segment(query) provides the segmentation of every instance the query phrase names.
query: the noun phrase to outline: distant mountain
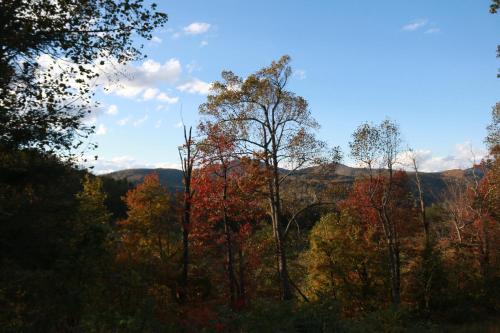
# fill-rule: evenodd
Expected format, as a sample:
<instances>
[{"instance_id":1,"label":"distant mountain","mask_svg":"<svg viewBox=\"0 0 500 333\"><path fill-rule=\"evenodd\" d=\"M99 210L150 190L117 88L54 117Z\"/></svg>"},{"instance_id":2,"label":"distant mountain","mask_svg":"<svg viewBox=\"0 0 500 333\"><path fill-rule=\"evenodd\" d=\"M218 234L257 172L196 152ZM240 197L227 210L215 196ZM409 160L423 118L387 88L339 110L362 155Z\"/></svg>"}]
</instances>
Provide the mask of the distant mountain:
<instances>
[{"instance_id":1,"label":"distant mountain","mask_svg":"<svg viewBox=\"0 0 500 333\"><path fill-rule=\"evenodd\" d=\"M327 172L321 167L311 167L302 169L296 172L290 179L291 183L295 182L311 184L319 188L325 188L329 182L344 183L352 183L358 176L367 175L367 169L350 167L345 165L339 164L333 172ZM145 169L130 169L118 171L102 175L116 180L126 180L135 185L141 182L145 176L152 173L156 173L159 175L161 184L168 187L172 191L178 190L182 189L182 171L177 169L165 169L161 168L153 169ZM440 200L446 188L446 181L452 179L460 179L471 176L471 169L461 170L456 169L439 172L433 172L429 173L423 172L420 173L423 185L428 200L432 202ZM407 172L410 180L414 180L414 172ZM286 173L286 170L281 171Z\"/></svg>"},{"instance_id":2,"label":"distant mountain","mask_svg":"<svg viewBox=\"0 0 500 333\"><path fill-rule=\"evenodd\" d=\"M142 182L145 176L156 172L159 176L161 184L167 187L171 190L174 191L178 189L182 189L182 171L177 169L172 169L160 168L154 169L142 168L140 169L129 169L117 171L110 173L102 175L104 177L108 177L117 180L122 180L124 179L135 185Z\"/></svg>"}]
</instances>

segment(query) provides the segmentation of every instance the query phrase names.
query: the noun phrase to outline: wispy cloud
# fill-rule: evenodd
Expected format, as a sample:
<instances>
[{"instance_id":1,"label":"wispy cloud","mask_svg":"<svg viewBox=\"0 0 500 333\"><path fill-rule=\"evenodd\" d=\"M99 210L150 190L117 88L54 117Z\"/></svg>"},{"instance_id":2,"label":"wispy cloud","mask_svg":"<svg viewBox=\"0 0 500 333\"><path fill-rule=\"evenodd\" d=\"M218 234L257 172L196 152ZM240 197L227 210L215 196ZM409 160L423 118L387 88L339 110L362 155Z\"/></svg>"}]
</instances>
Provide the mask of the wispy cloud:
<instances>
[{"instance_id":1,"label":"wispy cloud","mask_svg":"<svg viewBox=\"0 0 500 333\"><path fill-rule=\"evenodd\" d=\"M190 63L186 65L186 68L189 74L191 74L195 71L197 71L201 70L201 68L197 63L196 61L191 61Z\"/></svg>"},{"instance_id":2,"label":"wispy cloud","mask_svg":"<svg viewBox=\"0 0 500 333\"><path fill-rule=\"evenodd\" d=\"M162 43L162 39L160 37L154 36L151 38L151 42L159 44Z\"/></svg>"},{"instance_id":3,"label":"wispy cloud","mask_svg":"<svg viewBox=\"0 0 500 333\"><path fill-rule=\"evenodd\" d=\"M127 118L123 118L117 121L117 125L122 126L124 126L128 124L130 120L130 117L125 117Z\"/></svg>"},{"instance_id":4,"label":"wispy cloud","mask_svg":"<svg viewBox=\"0 0 500 333\"><path fill-rule=\"evenodd\" d=\"M424 27L428 24L428 20L426 19L417 19L419 20L415 20L407 24L402 27L402 30L409 31L415 31Z\"/></svg>"},{"instance_id":5,"label":"wispy cloud","mask_svg":"<svg viewBox=\"0 0 500 333\"><path fill-rule=\"evenodd\" d=\"M424 32L427 34L432 34L439 33L441 30L438 28L432 28L428 29Z\"/></svg>"},{"instance_id":6,"label":"wispy cloud","mask_svg":"<svg viewBox=\"0 0 500 333\"><path fill-rule=\"evenodd\" d=\"M141 118L133 122L133 126L136 127L140 126L143 123L147 120L148 120L149 116L147 115L146 115Z\"/></svg>"},{"instance_id":7,"label":"wispy cloud","mask_svg":"<svg viewBox=\"0 0 500 333\"><path fill-rule=\"evenodd\" d=\"M118 110L117 106L113 104L114 105L111 105L107 108L106 113L110 115L116 115L118 114Z\"/></svg>"},{"instance_id":8,"label":"wispy cloud","mask_svg":"<svg viewBox=\"0 0 500 333\"><path fill-rule=\"evenodd\" d=\"M208 41L204 40L200 42L200 47L204 47L208 45L209 44Z\"/></svg>"},{"instance_id":9,"label":"wispy cloud","mask_svg":"<svg viewBox=\"0 0 500 333\"><path fill-rule=\"evenodd\" d=\"M441 31L439 27L433 22L432 22L427 19L417 19L405 25L401 28L404 31L409 32L422 31L426 34L435 34L440 32Z\"/></svg>"},{"instance_id":10,"label":"wispy cloud","mask_svg":"<svg viewBox=\"0 0 500 333\"><path fill-rule=\"evenodd\" d=\"M293 74L295 76L293 77L297 77L300 80L302 80L306 79L307 75L306 77L306 71L301 69L297 69L299 70L295 70Z\"/></svg>"}]
</instances>

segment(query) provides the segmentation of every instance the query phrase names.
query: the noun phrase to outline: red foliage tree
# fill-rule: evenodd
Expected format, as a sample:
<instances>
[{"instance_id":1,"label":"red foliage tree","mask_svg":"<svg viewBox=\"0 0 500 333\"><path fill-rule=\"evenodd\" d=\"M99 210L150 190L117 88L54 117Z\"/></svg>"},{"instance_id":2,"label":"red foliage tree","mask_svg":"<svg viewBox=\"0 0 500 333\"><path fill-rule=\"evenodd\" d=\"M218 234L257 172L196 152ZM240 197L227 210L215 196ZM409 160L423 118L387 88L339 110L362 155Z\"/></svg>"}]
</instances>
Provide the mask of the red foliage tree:
<instances>
[{"instance_id":1,"label":"red foliage tree","mask_svg":"<svg viewBox=\"0 0 500 333\"><path fill-rule=\"evenodd\" d=\"M371 177L358 179L354 184L350 194L344 201L340 203L340 207L347 210L359 219L365 221L366 228L377 228L380 238L385 241L389 256L391 279L391 291L397 293L399 303L400 278L401 263L400 259L401 245L401 238L410 234L413 230L415 226L416 212L409 197L408 178L406 172L400 171L396 171L392 176L389 181L388 177L381 174ZM390 193L386 190L390 181Z\"/></svg>"},{"instance_id":2,"label":"red foliage tree","mask_svg":"<svg viewBox=\"0 0 500 333\"><path fill-rule=\"evenodd\" d=\"M193 189L197 194L193 204L194 223L192 233L193 242L204 253L208 248L223 255L216 255L216 258L224 257L224 264L225 278L222 279L227 286L229 302L232 307L237 308L245 304L246 284L245 278L247 266L245 262L245 242L251 234L253 227L264 213L259 210L260 205L259 198L255 194L257 189L260 185L257 178L251 177L250 162L237 159L234 152L234 140L221 134L216 126L204 125L199 128L207 134L205 140L200 144L202 169L198 169L194 178Z\"/></svg>"}]
</instances>

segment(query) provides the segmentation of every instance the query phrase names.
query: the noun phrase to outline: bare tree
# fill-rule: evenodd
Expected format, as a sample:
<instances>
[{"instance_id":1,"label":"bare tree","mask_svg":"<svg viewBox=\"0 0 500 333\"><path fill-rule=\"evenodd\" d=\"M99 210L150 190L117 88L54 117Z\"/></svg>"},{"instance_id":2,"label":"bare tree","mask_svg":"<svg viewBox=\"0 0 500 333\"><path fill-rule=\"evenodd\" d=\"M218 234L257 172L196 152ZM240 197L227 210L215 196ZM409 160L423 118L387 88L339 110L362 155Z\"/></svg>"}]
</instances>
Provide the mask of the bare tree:
<instances>
[{"instance_id":1,"label":"bare tree","mask_svg":"<svg viewBox=\"0 0 500 333\"><path fill-rule=\"evenodd\" d=\"M193 169L198 153L197 147L192 137L192 129L191 126L188 132L185 125L184 128L184 144L179 147L179 156L181 163L183 178L183 186L184 184L183 197L182 226L183 232L183 252L182 263L181 286L178 297L180 302L182 303L186 301L186 297L188 282L189 250L189 236L192 200L194 193L191 188L192 176Z\"/></svg>"},{"instance_id":2,"label":"bare tree","mask_svg":"<svg viewBox=\"0 0 500 333\"><path fill-rule=\"evenodd\" d=\"M292 73L289 56L283 56L279 60L251 75L244 80L229 71L223 71L221 82L215 82L212 86L212 92L207 98L207 102L200 106L200 113L206 116L207 120L218 124L222 130L232 133L231 137L235 138L239 156L247 156L260 162L267 176L266 195L268 199L276 249L277 263L282 299L287 300L293 297L287 265L286 251L283 228L286 224L283 218L281 185L285 179L301 168L325 161L326 144L316 139L313 132L320 127L312 117L305 99L287 90L286 86Z\"/></svg>"},{"instance_id":3,"label":"bare tree","mask_svg":"<svg viewBox=\"0 0 500 333\"><path fill-rule=\"evenodd\" d=\"M409 149L409 155L411 163L413 168L415 179L414 179L417 191L417 196L420 219L424 230L426 248L430 245L430 231L429 220L427 219L423 185L422 181L418 167L417 156L415 152L411 149Z\"/></svg>"}]
</instances>

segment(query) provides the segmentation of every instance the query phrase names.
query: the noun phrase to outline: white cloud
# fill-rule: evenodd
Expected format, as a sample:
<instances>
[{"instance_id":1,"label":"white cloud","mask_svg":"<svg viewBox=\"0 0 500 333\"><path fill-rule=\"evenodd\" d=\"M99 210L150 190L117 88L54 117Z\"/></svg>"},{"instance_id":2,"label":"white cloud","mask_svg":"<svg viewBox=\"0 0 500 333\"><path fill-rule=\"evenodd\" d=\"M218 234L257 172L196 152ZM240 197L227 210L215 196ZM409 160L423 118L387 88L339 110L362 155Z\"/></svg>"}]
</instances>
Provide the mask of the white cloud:
<instances>
[{"instance_id":1,"label":"white cloud","mask_svg":"<svg viewBox=\"0 0 500 333\"><path fill-rule=\"evenodd\" d=\"M130 119L130 117L128 117L120 119L117 123L119 126L124 126L129 123Z\"/></svg>"},{"instance_id":2,"label":"white cloud","mask_svg":"<svg viewBox=\"0 0 500 333\"><path fill-rule=\"evenodd\" d=\"M160 101L165 102L169 104L174 104L178 102L179 98L177 97L172 97L168 95L168 94L164 92L160 92L159 89L153 88L149 88L144 91L143 96L143 100L150 100L154 98L155 98Z\"/></svg>"},{"instance_id":3,"label":"white cloud","mask_svg":"<svg viewBox=\"0 0 500 333\"><path fill-rule=\"evenodd\" d=\"M426 19L418 19L407 24L402 27L402 30L409 31L414 31L419 29L422 28L428 24L428 20Z\"/></svg>"},{"instance_id":4,"label":"white cloud","mask_svg":"<svg viewBox=\"0 0 500 333\"><path fill-rule=\"evenodd\" d=\"M149 100L152 99L156 97L159 91L158 89L154 88L148 88L144 91L143 95L143 99L145 100Z\"/></svg>"},{"instance_id":5,"label":"white cloud","mask_svg":"<svg viewBox=\"0 0 500 333\"><path fill-rule=\"evenodd\" d=\"M483 149L474 149L469 141L455 145L453 153L445 156L437 156L430 150L421 149L413 152L406 152L401 154L398 158L402 167L408 170L412 170L412 163L411 159L412 155L416 157L417 164L420 171L427 172L435 172L456 169L466 169L472 167L473 164L481 161L481 159L487 156L487 151Z\"/></svg>"},{"instance_id":6,"label":"white cloud","mask_svg":"<svg viewBox=\"0 0 500 333\"><path fill-rule=\"evenodd\" d=\"M196 35L206 33L209 29L211 25L207 23L201 22L194 22L183 28L183 30L186 34L191 35Z\"/></svg>"},{"instance_id":7,"label":"white cloud","mask_svg":"<svg viewBox=\"0 0 500 333\"><path fill-rule=\"evenodd\" d=\"M200 47L204 47L208 45L209 44L208 41L204 40L200 42Z\"/></svg>"},{"instance_id":8,"label":"white cloud","mask_svg":"<svg viewBox=\"0 0 500 333\"><path fill-rule=\"evenodd\" d=\"M100 158L96 160L91 157L87 157L87 162L82 164L82 166L87 167L93 166L93 172L96 174L104 174L109 173L115 171L136 168L167 168L180 169L180 165L176 163L165 162L151 163L140 161L130 156L117 156L110 159L102 159Z\"/></svg>"},{"instance_id":9,"label":"white cloud","mask_svg":"<svg viewBox=\"0 0 500 333\"><path fill-rule=\"evenodd\" d=\"M158 44L162 43L162 39L156 36L153 36L151 40L153 43L157 43Z\"/></svg>"},{"instance_id":10,"label":"white cloud","mask_svg":"<svg viewBox=\"0 0 500 333\"><path fill-rule=\"evenodd\" d=\"M164 162L161 162L153 164L154 166L154 168L160 168L177 169L181 170L181 165L178 163Z\"/></svg>"},{"instance_id":11,"label":"white cloud","mask_svg":"<svg viewBox=\"0 0 500 333\"><path fill-rule=\"evenodd\" d=\"M113 104L114 105L110 105L107 110L106 113L112 115L116 115L118 114L118 110L117 106Z\"/></svg>"},{"instance_id":12,"label":"white cloud","mask_svg":"<svg viewBox=\"0 0 500 333\"><path fill-rule=\"evenodd\" d=\"M133 126L136 127L140 126L143 123L147 120L148 120L149 116L147 115L146 115L141 118L133 122Z\"/></svg>"},{"instance_id":13,"label":"white cloud","mask_svg":"<svg viewBox=\"0 0 500 333\"><path fill-rule=\"evenodd\" d=\"M180 121L173 126L177 128L182 128L183 127L183 123L184 122Z\"/></svg>"},{"instance_id":14,"label":"white cloud","mask_svg":"<svg viewBox=\"0 0 500 333\"><path fill-rule=\"evenodd\" d=\"M99 124L99 125L96 130L95 134L101 136L107 134L107 129L104 124Z\"/></svg>"},{"instance_id":15,"label":"white cloud","mask_svg":"<svg viewBox=\"0 0 500 333\"><path fill-rule=\"evenodd\" d=\"M177 85L177 89L183 92L194 93L200 94L202 95L206 95L210 92L211 84L203 81L196 78L194 78L189 81L185 83L178 86Z\"/></svg>"},{"instance_id":16,"label":"white cloud","mask_svg":"<svg viewBox=\"0 0 500 333\"><path fill-rule=\"evenodd\" d=\"M157 100L165 102L169 104L174 104L178 102L179 98L177 97L171 97L166 94L167 93L162 92L157 96Z\"/></svg>"},{"instance_id":17,"label":"white cloud","mask_svg":"<svg viewBox=\"0 0 500 333\"><path fill-rule=\"evenodd\" d=\"M158 120L155 124L155 128L160 128L162 123L162 120Z\"/></svg>"},{"instance_id":18,"label":"white cloud","mask_svg":"<svg viewBox=\"0 0 500 333\"><path fill-rule=\"evenodd\" d=\"M294 71L294 76L296 77L300 80L302 80L306 79L306 71L301 69L299 69Z\"/></svg>"},{"instance_id":19,"label":"white cloud","mask_svg":"<svg viewBox=\"0 0 500 333\"><path fill-rule=\"evenodd\" d=\"M173 57L162 64L151 59L146 61L139 66L129 65L125 66L114 64L110 64L105 70L110 73L114 73L115 80L108 79L104 84L105 92L115 94L122 97L134 98L142 93L146 96L151 96L156 88L160 84L170 84L174 83L178 80L182 70L180 61Z\"/></svg>"}]
</instances>

